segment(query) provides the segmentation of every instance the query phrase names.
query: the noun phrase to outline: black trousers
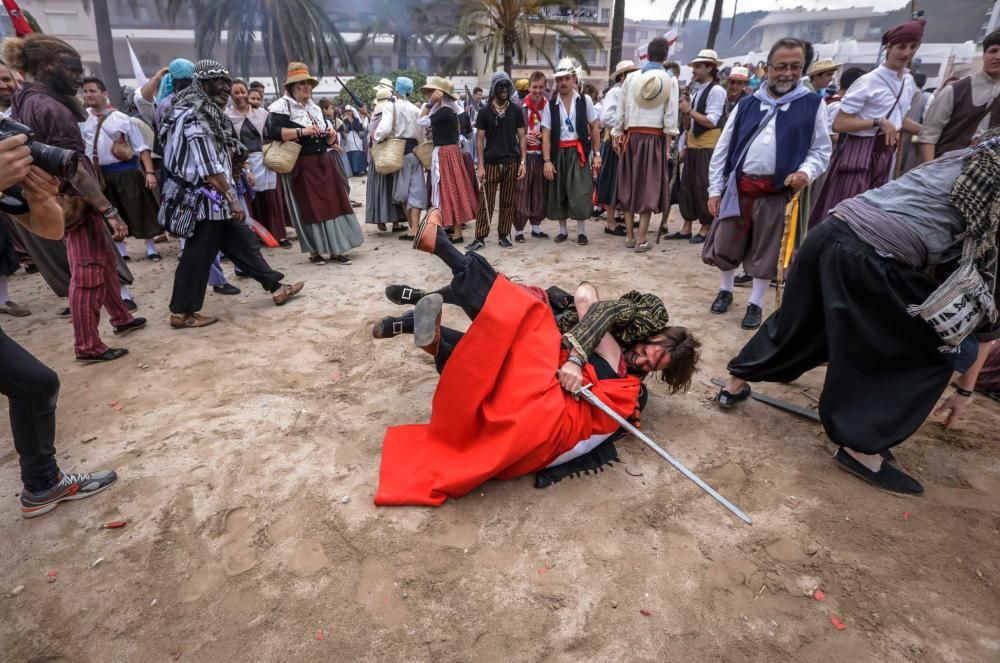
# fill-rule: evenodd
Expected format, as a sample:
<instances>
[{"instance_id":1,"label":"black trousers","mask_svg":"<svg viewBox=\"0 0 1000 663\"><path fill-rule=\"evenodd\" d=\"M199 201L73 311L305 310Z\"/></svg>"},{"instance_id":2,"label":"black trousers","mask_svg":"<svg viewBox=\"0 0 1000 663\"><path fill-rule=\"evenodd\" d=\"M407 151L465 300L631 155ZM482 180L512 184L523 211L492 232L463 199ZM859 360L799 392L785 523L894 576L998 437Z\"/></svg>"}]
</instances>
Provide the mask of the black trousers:
<instances>
[{"instance_id":1,"label":"black trousers","mask_svg":"<svg viewBox=\"0 0 1000 663\"><path fill-rule=\"evenodd\" d=\"M238 269L257 281L269 292L277 291L285 275L272 269L260 253L260 241L244 223L234 220L219 221L203 220L196 223L193 236L186 241L183 253L176 270L172 295L169 308L173 314L191 314L202 310L212 262L220 249Z\"/></svg>"},{"instance_id":2,"label":"black trousers","mask_svg":"<svg viewBox=\"0 0 1000 663\"><path fill-rule=\"evenodd\" d=\"M0 392L9 398L9 413L14 444L19 457L22 482L25 488L32 493L43 492L58 483L59 470L55 457L54 443L56 419L55 415L60 383L56 373L7 336L4 332L0 329Z\"/></svg>"},{"instance_id":3,"label":"black trousers","mask_svg":"<svg viewBox=\"0 0 1000 663\"><path fill-rule=\"evenodd\" d=\"M783 302L728 366L731 375L748 381L789 382L825 362L829 363L818 410L826 433L834 443L870 455L899 444L912 435L927 418L948 383L956 364L937 349L943 342L926 322L907 313L907 305L922 303L938 286L925 272L879 256L841 221L832 216L808 234L788 275Z\"/></svg>"}]
</instances>

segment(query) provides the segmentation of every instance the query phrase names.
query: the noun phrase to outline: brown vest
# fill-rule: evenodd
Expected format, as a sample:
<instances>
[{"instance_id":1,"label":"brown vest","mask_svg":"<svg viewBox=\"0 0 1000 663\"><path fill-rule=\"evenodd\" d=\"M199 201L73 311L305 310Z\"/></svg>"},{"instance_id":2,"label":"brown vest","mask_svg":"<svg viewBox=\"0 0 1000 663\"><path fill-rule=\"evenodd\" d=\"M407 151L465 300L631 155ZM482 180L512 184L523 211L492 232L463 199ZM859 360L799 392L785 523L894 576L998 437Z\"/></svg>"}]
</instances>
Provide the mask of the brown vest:
<instances>
[{"instance_id":1,"label":"brown vest","mask_svg":"<svg viewBox=\"0 0 1000 663\"><path fill-rule=\"evenodd\" d=\"M993 99L992 104L979 106L974 105L972 99L972 77L968 76L953 84L953 111L950 119L943 129L935 150L935 157L951 150L969 147L976 129L985 115L990 114L989 128L1000 126L1000 95Z\"/></svg>"}]
</instances>

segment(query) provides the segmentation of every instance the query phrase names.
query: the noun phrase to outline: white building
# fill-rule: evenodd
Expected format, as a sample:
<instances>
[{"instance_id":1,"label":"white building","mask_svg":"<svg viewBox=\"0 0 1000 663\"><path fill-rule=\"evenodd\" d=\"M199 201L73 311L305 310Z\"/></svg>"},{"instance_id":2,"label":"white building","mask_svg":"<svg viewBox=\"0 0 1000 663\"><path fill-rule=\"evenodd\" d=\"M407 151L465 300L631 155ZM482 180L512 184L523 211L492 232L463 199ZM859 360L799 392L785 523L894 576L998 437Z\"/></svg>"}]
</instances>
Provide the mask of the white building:
<instances>
[{"instance_id":1,"label":"white building","mask_svg":"<svg viewBox=\"0 0 1000 663\"><path fill-rule=\"evenodd\" d=\"M814 43L831 43L843 40L879 41L883 30L882 22L889 12L877 12L871 6L840 9L809 10L800 8L772 12L755 23L734 45L753 51L767 50L772 44L782 38L791 37L802 39Z\"/></svg>"}]
</instances>

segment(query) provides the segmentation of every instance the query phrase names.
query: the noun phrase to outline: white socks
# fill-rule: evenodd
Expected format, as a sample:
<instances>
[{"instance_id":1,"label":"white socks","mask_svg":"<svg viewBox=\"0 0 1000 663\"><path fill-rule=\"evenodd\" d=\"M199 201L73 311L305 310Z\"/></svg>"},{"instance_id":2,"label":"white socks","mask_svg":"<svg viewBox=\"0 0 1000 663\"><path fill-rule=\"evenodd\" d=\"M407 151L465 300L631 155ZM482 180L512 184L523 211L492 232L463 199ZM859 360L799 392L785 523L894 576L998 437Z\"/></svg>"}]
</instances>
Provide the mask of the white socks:
<instances>
[{"instance_id":1,"label":"white socks","mask_svg":"<svg viewBox=\"0 0 1000 663\"><path fill-rule=\"evenodd\" d=\"M116 241L115 244L121 257L128 257L128 251L126 245L124 241Z\"/></svg>"},{"instance_id":2,"label":"white socks","mask_svg":"<svg viewBox=\"0 0 1000 663\"><path fill-rule=\"evenodd\" d=\"M729 270L721 271L720 276L720 289L732 293L735 286L735 280L736 270Z\"/></svg>"},{"instance_id":3,"label":"white socks","mask_svg":"<svg viewBox=\"0 0 1000 663\"><path fill-rule=\"evenodd\" d=\"M146 247L146 251L147 255L151 255L157 253L155 246L155 239L146 239L145 241Z\"/></svg>"},{"instance_id":4,"label":"white socks","mask_svg":"<svg viewBox=\"0 0 1000 663\"><path fill-rule=\"evenodd\" d=\"M532 223L531 226L532 232L537 233L541 232L541 227L540 223L536 224L537 223Z\"/></svg>"},{"instance_id":5,"label":"white socks","mask_svg":"<svg viewBox=\"0 0 1000 663\"><path fill-rule=\"evenodd\" d=\"M585 225L586 221L584 220L578 220L577 223L577 231L579 235L585 235Z\"/></svg>"},{"instance_id":6,"label":"white socks","mask_svg":"<svg viewBox=\"0 0 1000 663\"><path fill-rule=\"evenodd\" d=\"M131 296L127 286L122 285L120 288L120 295L122 300L131 299Z\"/></svg>"},{"instance_id":7,"label":"white socks","mask_svg":"<svg viewBox=\"0 0 1000 663\"><path fill-rule=\"evenodd\" d=\"M563 220L562 221L558 221L558 223L560 234L567 235L568 235L567 222L568 221Z\"/></svg>"},{"instance_id":8,"label":"white socks","mask_svg":"<svg viewBox=\"0 0 1000 663\"><path fill-rule=\"evenodd\" d=\"M763 308L764 298L770 284L770 280L762 278L753 278L752 291L748 302Z\"/></svg>"},{"instance_id":9,"label":"white socks","mask_svg":"<svg viewBox=\"0 0 1000 663\"><path fill-rule=\"evenodd\" d=\"M0 305L4 305L9 300L8 281L8 276L0 276Z\"/></svg>"}]
</instances>

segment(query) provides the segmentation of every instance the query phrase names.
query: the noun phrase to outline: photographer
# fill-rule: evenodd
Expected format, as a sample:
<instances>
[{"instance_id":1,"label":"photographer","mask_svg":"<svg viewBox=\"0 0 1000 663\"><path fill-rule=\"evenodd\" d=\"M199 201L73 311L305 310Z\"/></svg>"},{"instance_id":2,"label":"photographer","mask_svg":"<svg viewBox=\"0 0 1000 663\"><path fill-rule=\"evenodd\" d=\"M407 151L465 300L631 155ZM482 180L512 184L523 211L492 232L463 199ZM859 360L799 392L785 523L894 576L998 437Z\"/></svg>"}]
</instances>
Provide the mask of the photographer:
<instances>
[{"instance_id":1,"label":"photographer","mask_svg":"<svg viewBox=\"0 0 1000 663\"><path fill-rule=\"evenodd\" d=\"M8 397L13 440L20 464L23 489L20 495L22 515L28 519L50 511L63 501L82 499L100 493L118 479L115 471L99 471L91 473L65 474L59 469L55 456L55 412L59 388L59 378L55 373L10 338L0 328L0 392ZM30 205L31 216L14 216L16 220L30 230L50 239L57 239L63 232L63 212L56 202L57 180L31 164L32 158L24 134L0 140L0 189L5 190L20 183L22 198Z\"/></svg>"},{"instance_id":2,"label":"photographer","mask_svg":"<svg viewBox=\"0 0 1000 663\"><path fill-rule=\"evenodd\" d=\"M72 177L60 180L59 197L66 222L66 242L71 274L70 289L70 307L74 331L74 348L78 361L103 362L119 358L129 352L123 348L110 348L101 341L98 328L102 306L107 309L116 335L123 335L144 327L146 319L133 317L119 295L116 268L116 253L104 227L105 221L110 224L115 240L122 240L128 232L117 211L104 196L92 165L86 157L85 148L78 124L87 118L76 98L82 79L83 69L79 54L65 42L47 35L35 34L22 38L8 38L3 45L4 60L12 67L24 74L25 82L13 97L12 116L33 129L38 142L76 152L80 157L80 167Z\"/></svg>"}]
</instances>

